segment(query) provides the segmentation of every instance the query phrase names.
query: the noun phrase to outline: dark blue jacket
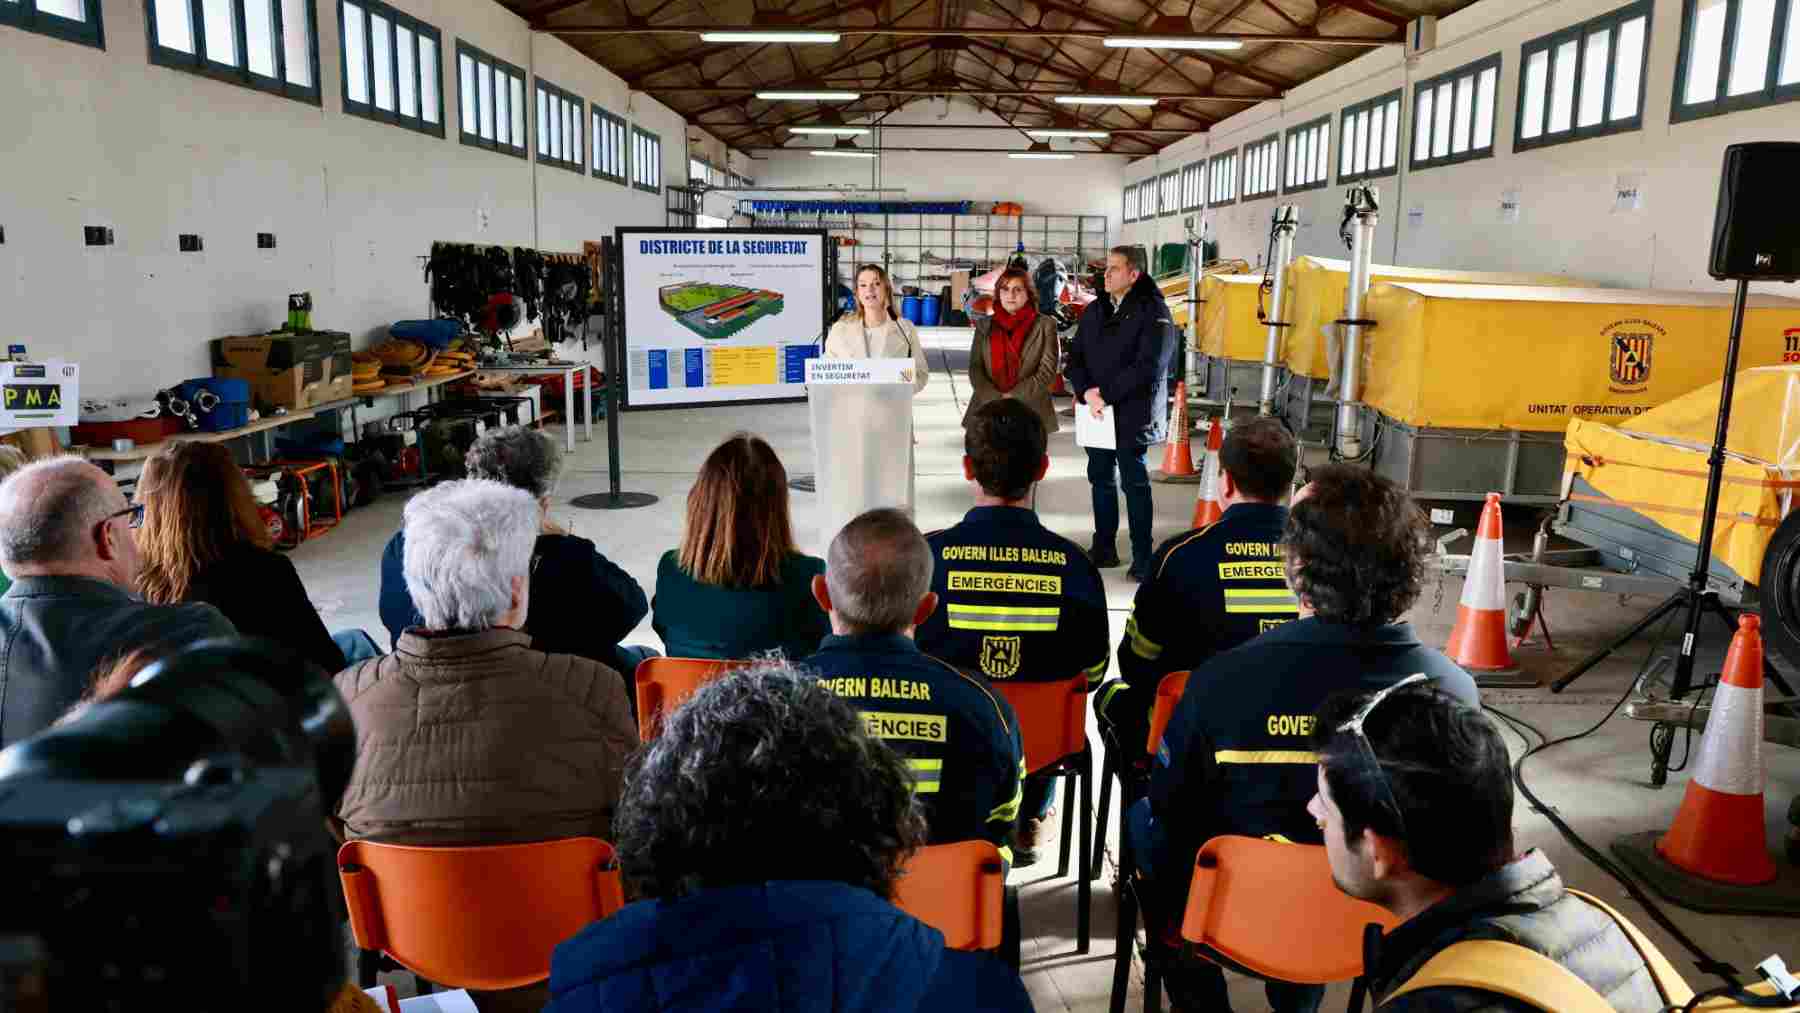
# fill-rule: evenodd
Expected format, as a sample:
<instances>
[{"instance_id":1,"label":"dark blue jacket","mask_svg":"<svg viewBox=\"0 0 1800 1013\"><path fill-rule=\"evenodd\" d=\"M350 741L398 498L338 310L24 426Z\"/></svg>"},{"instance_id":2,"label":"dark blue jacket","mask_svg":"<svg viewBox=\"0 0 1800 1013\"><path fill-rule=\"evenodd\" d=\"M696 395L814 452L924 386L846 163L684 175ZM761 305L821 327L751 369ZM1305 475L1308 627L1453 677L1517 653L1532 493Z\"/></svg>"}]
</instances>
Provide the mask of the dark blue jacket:
<instances>
[{"instance_id":1,"label":"dark blue jacket","mask_svg":"<svg viewBox=\"0 0 1800 1013\"><path fill-rule=\"evenodd\" d=\"M1076 405L1081 407L1087 388L1098 387L1105 402L1114 407L1115 436L1120 449L1162 442L1167 436L1166 404L1170 366L1174 349L1173 324L1164 296L1151 275L1143 273L1115 309L1110 296L1104 295L1090 303L1080 317L1066 375L1074 393Z\"/></svg>"},{"instance_id":2,"label":"dark blue jacket","mask_svg":"<svg viewBox=\"0 0 1800 1013\"><path fill-rule=\"evenodd\" d=\"M525 631L532 636L532 648L547 653L577 655L620 669L616 646L645 617L649 608L644 590L632 576L600 554L592 541L572 535L540 534L534 544ZM407 590L404 575L404 532L397 532L386 546L381 563L379 611L396 647L401 633L423 622ZM620 668L629 688L634 672Z\"/></svg>"},{"instance_id":3,"label":"dark blue jacket","mask_svg":"<svg viewBox=\"0 0 1800 1013\"><path fill-rule=\"evenodd\" d=\"M751 1011L758 1013L956 1013L960 1011L1028 1011L1033 1009L1016 972L992 954L946 950L942 934L863 889L838 882L792 881L709 889L674 901L637 901L558 946L553 955L548 1013Z\"/></svg>"},{"instance_id":4,"label":"dark blue jacket","mask_svg":"<svg viewBox=\"0 0 1800 1013\"><path fill-rule=\"evenodd\" d=\"M701 583L681 567L677 550L669 550L660 558L655 587L653 626L670 657L740 659L778 649L788 660L796 660L816 651L821 640L830 633L829 619L811 593L811 579L825 572L824 560L795 552L783 561L778 582L770 586L738 588Z\"/></svg>"}]
</instances>

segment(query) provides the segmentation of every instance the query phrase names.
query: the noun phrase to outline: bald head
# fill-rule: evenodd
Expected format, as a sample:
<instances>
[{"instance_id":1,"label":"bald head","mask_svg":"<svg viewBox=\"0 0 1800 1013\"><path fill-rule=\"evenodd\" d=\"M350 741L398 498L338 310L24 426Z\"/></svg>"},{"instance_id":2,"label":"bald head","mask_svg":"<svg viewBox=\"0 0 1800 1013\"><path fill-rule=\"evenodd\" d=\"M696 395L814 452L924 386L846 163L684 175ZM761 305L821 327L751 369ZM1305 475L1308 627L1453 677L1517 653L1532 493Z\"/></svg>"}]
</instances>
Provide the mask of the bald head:
<instances>
[{"instance_id":1,"label":"bald head","mask_svg":"<svg viewBox=\"0 0 1800 1013\"><path fill-rule=\"evenodd\" d=\"M858 516L843 528L829 546L825 578L834 625L843 625L849 633L897 633L919 622L922 600L930 596L933 567L932 551L920 531L903 512L893 509L876 509Z\"/></svg>"},{"instance_id":2,"label":"bald head","mask_svg":"<svg viewBox=\"0 0 1800 1013\"><path fill-rule=\"evenodd\" d=\"M94 465L76 456L63 456L30 463L0 482L0 564L11 575L26 573L88 573L97 569L105 570L108 557L118 555L116 547L101 545L94 535L96 525L128 504L111 477ZM120 575L107 571L104 576L115 579Z\"/></svg>"}]
</instances>

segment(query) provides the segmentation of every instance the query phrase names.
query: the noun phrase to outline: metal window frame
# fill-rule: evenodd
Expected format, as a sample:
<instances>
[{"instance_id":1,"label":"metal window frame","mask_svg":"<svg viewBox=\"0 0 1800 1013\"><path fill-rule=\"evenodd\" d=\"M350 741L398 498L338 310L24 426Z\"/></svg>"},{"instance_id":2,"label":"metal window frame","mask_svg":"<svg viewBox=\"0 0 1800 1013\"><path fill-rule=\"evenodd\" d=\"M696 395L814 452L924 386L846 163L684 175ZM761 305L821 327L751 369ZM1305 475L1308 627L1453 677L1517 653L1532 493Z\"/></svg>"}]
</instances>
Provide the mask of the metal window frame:
<instances>
[{"instance_id":1,"label":"metal window frame","mask_svg":"<svg viewBox=\"0 0 1800 1013\"><path fill-rule=\"evenodd\" d=\"M537 137L536 94L541 90L547 95L573 104L578 112L575 118L577 128L585 138L590 129L585 100L545 79L539 77L534 79L531 100L526 103L533 111L532 129L527 130L528 141ZM589 155L583 139L577 138L574 145L582 157L578 160L565 160L542 152L534 142L531 146L535 163L560 168L584 176L590 171L586 163Z\"/></svg>"},{"instance_id":2,"label":"metal window frame","mask_svg":"<svg viewBox=\"0 0 1800 1013\"><path fill-rule=\"evenodd\" d=\"M1626 6L1526 42L1520 48L1517 101L1513 150L1518 152L1642 129L1648 78L1648 63L1653 31L1653 0L1637 0ZM1639 90L1636 112L1628 118L1609 122L1617 64L1618 43L1622 25L1640 16L1644 21L1644 47L1640 55ZM1604 78L1602 102L1603 116L1600 124L1583 128L1578 125L1587 55L1586 38L1602 28L1609 31L1608 64ZM1570 129L1549 134L1549 118L1558 47L1569 41L1576 42L1575 86ZM1547 54L1545 90L1538 136L1530 138L1523 137L1528 62L1539 51Z\"/></svg>"},{"instance_id":3,"label":"metal window frame","mask_svg":"<svg viewBox=\"0 0 1800 1013\"><path fill-rule=\"evenodd\" d=\"M1158 217L1168 217L1180 213L1180 169L1172 169L1153 177L1157 182Z\"/></svg>"},{"instance_id":4,"label":"metal window frame","mask_svg":"<svg viewBox=\"0 0 1800 1013\"><path fill-rule=\"evenodd\" d=\"M1206 207L1220 207L1236 203L1240 180L1236 171L1239 148L1212 156L1208 161L1207 173L1209 189L1207 195ZM1221 163L1231 166L1231 177L1228 183L1228 193L1222 197L1215 198L1212 191L1218 180L1218 168Z\"/></svg>"},{"instance_id":5,"label":"metal window frame","mask_svg":"<svg viewBox=\"0 0 1800 1013\"><path fill-rule=\"evenodd\" d=\"M466 55L477 63L477 80L481 63L489 64L490 72L503 71L517 77L523 82L528 82L529 78L522 69L463 40L457 39L455 72L452 76L457 83L458 134L460 143L528 161L536 118L527 116L524 134L527 144L517 147L510 142L510 129L504 142L497 136L491 140L479 137L480 104L478 89L476 99L476 121L472 132L462 120L462 84L460 72L461 58ZM524 109L516 115L526 115L533 107L531 91L522 88ZM504 98L510 107L510 90L495 86L494 96L497 103ZM509 112L508 125L514 122L514 114Z\"/></svg>"},{"instance_id":6,"label":"metal window frame","mask_svg":"<svg viewBox=\"0 0 1800 1013\"><path fill-rule=\"evenodd\" d=\"M370 102L354 102L349 93L349 55L347 51L347 33L344 29L344 0L334 0L339 17L339 38L342 109L345 114L389 124L441 139L446 136L443 79L443 48L441 30L377 0L349 0L363 9L365 50L364 56L365 78L368 83ZM370 14L386 17L393 28L403 27L414 33L415 38L429 38L435 43L438 86L436 90L438 122L432 123L424 118L424 92L421 86L426 76L415 47L414 62L415 78L414 87L418 102L419 115L409 117L400 112L398 45L391 45L389 52L396 87L394 112L384 111L374 104L373 46L367 21Z\"/></svg>"},{"instance_id":7,"label":"metal window frame","mask_svg":"<svg viewBox=\"0 0 1800 1013\"><path fill-rule=\"evenodd\" d=\"M1202 209L1205 205L1206 159L1200 159L1183 165L1179 171L1181 175L1181 212L1190 212ZM1194 186L1192 191L1193 201L1189 200L1188 182L1191 174L1194 180Z\"/></svg>"},{"instance_id":8,"label":"metal window frame","mask_svg":"<svg viewBox=\"0 0 1800 1013\"><path fill-rule=\"evenodd\" d=\"M1471 146L1469 150L1461 153L1450 152L1442 157L1416 158L1416 124L1403 136L1408 158L1409 171L1417 171L1494 157L1499 122L1500 78L1503 74L1503 53L1496 52L1490 55L1420 81L1413 85L1413 110L1416 118L1420 95L1447 82L1453 82L1453 92L1460 86L1459 79L1468 77L1471 89L1478 89L1480 74L1491 67L1495 70L1496 78L1493 133L1484 147ZM1471 139L1473 143L1475 98L1471 97ZM1450 130L1454 133L1454 108ZM1435 122L1429 128L1435 130ZM1397 146L1396 157L1400 154Z\"/></svg>"},{"instance_id":9,"label":"metal window frame","mask_svg":"<svg viewBox=\"0 0 1800 1013\"><path fill-rule=\"evenodd\" d=\"M105 51L105 42L101 0L83 0L84 20L78 21L38 9L36 0L23 0L17 3L0 2L0 24L61 40L90 46Z\"/></svg>"},{"instance_id":10,"label":"metal window frame","mask_svg":"<svg viewBox=\"0 0 1800 1013\"><path fill-rule=\"evenodd\" d=\"M285 15L282 3L271 3L271 24L275 38L274 52L275 78L266 78L250 70L244 0L232 0L236 23L234 44L244 66L235 67L210 60L206 54L203 0L187 0L195 51L191 54L162 45L158 38L155 0L144 0L146 34L150 63L279 96L323 108L316 0L304 0L309 38L307 48L311 85L304 87L287 82Z\"/></svg>"},{"instance_id":11,"label":"metal window frame","mask_svg":"<svg viewBox=\"0 0 1800 1013\"><path fill-rule=\"evenodd\" d=\"M1124 186L1122 193L1122 224L1129 224L1139 220L1135 214L1138 184L1134 182Z\"/></svg>"},{"instance_id":12,"label":"metal window frame","mask_svg":"<svg viewBox=\"0 0 1800 1013\"><path fill-rule=\"evenodd\" d=\"M1337 114L1338 147L1334 149L1330 167L1339 184L1375 179L1397 174L1403 152L1408 151L1410 138L1406 129L1410 125L1405 120L1406 111L1403 90L1398 88L1344 107ZM1370 112L1390 102L1395 103L1396 135L1395 164L1378 169L1347 173L1342 172L1344 145L1353 141L1355 132L1345 129L1345 123L1361 112ZM1372 155L1379 156L1381 138L1372 138L1373 146ZM1379 161L1379 157L1369 158L1370 165Z\"/></svg>"},{"instance_id":13,"label":"metal window frame","mask_svg":"<svg viewBox=\"0 0 1800 1013\"><path fill-rule=\"evenodd\" d=\"M629 160L630 184L633 189L661 195L662 189L661 139L659 135L633 123L631 127L631 156ZM638 171L640 167L635 141L640 136L655 146L656 155L650 162L655 171L654 184L648 184L640 180Z\"/></svg>"},{"instance_id":14,"label":"metal window frame","mask_svg":"<svg viewBox=\"0 0 1800 1013\"><path fill-rule=\"evenodd\" d=\"M1721 58L1715 99L1699 103L1683 103L1683 93L1694 40L1693 28L1699 0L1684 0L1681 18L1681 34L1672 92L1671 123L1680 123L1793 101L1800 100L1800 81L1783 86L1777 84L1791 6L1800 0L1775 0L1770 41L1770 51L1763 89L1737 96L1726 96L1730 71L1735 54L1737 26L1742 0L1728 0L1721 44Z\"/></svg>"},{"instance_id":15,"label":"metal window frame","mask_svg":"<svg viewBox=\"0 0 1800 1013\"><path fill-rule=\"evenodd\" d=\"M601 132L593 129L593 119L598 118L603 126L614 125L620 129L618 159L622 171L617 174L612 174L591 165L589 171L593 177L625 186L630 186L630 126L625 119L612 113L596 103L590 102L589 130L592 135L590 139L590 162L599 160L593 156L598 151Z\"/></svg>"},{"instance_id":16,"label":"metal window frame","mask_svg":"<svg viewBox=\"0 0 1800 1013\"><path fill-rule=\"evenodd\" d=\"M1287 129L1284 133L1281 164L1278 173L1279 191L1284 194L1293 194L1326 187L1331 179L1331 160L1334 152L1330 145L1332 116L1327 114ZM1323 178L1315 181L1286 186L1286 169L1293 161L1293 139L1321 127L1326 131L1322 142L1325 149L1327 166Z\"/></svg>"},{"instance_id":17,"label":"metal window frame","mask_svg":"<svg viewBox=\"0 0 1800 1013\"><path fill-rule=\"evenodd\" d=\"M1252 154L1268 149L1272 157L1278 164L1281 156L1281 133L1277 131L1255 141L1246 143L1238 149L1241 154L1240 165L1247 165ZM1246 176L1241 176L1237 185L1240 200L1247 201L1273 196L1279 194L1281 179L1280 167L1277 163L1271 176L1273 187L1267 190L1249 191L1247 188L1250 184Z\"/></svg>"}]
</instances>

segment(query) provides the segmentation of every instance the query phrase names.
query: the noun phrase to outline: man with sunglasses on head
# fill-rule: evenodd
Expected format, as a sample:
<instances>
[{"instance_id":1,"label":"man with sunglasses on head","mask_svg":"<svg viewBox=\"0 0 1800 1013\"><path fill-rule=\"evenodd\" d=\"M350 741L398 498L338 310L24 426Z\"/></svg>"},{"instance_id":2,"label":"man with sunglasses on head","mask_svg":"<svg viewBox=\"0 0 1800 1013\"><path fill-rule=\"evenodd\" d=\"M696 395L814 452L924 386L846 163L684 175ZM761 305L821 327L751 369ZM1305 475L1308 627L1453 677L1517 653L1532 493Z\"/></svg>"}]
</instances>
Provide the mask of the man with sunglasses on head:
<instances>
[{"instance_id":1,"label":"man with sunglasses on head","mask_svg":"<svg viewBox=\"0 0 1800 1013\"><path fill-rule=\"evenodd\" d=\"M83 694L96 670L139 648L160 645L174 646L236 632L228 619L206 604L152 605L134 595L139 563L135 529L141 525L143 506L130 506L110 476L81 458L63 455L30 464L0 482L0 565L13 583L0 600L0 748L48 727Z\"/></svg>"},{"instance_id":2,"label":"man with sunglasses on head","mask_svg":"<svg viewBox=\"0 0 1800 1013\"><path fill-rule=\"evenodd\" d=\"M1347 690L1379 690L1418 672L1470 706L1480 706L1473 678L1435 649L1425 647L1400 618L1419 596L1427 562L1427 521L1402 488L1364 469L1333 464L1314 471L1310 483L1295 496L1283 529L1285 572L1299 603L1299 618L1276 627L1194 669L1153 760L1150 795L1128 812L1126 834L1144 881L1137 885L1152 943L1151 958L1162 963L1172 999L1184 1010L1230 1010L1224 978L1216 965L1163 947L1164 927L1181 917L1198 847L1215 835L1234 834L1319 844L1319 829L1303 808L1315 791L1316 760L1310 745L1315 715L1327 698ZM1275 1013L1311 1013L1324 997L1321 987L1270 982L1266 990Z\"/></svg>"},{"instance_id":3,"label":"man with sunglasses on head","mask_svg":"<svg viewBox=\"0 0 1800 1013\"><path fill-rule=\"evenodd\" d=\"M1401 923L1372 943L1366 981L1382 1013L1530 1013L1540 1006L1480 988L1412 981L1429 960L1457 942L1484 940L1518 945L1559 963L1622 1013L1652 1013L1663 1008L1661 996L1639 952L1611 916L1569 892L1541 850L1515 853L1512 826L1514 792L1508 751L1495 726L1480 711L1416 678L1373 693L1347 693L1329 700L1318 714L1312 741L1318 760L1309 814L1323 835L1334 882L1344 893L1386 908Z\"/></svg>"}]
</instances>

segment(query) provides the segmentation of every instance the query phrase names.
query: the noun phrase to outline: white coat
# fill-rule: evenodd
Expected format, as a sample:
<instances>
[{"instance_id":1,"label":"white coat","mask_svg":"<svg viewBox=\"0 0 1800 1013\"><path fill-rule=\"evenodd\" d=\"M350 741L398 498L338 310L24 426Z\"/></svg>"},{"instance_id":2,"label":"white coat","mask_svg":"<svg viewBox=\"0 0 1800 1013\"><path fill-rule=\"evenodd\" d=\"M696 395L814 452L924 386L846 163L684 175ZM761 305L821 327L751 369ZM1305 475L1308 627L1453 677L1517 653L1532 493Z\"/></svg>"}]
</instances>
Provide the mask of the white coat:
<instances>
[{"instance_id":1,"label":"white coat","mask_svg":"<svg viewBox=\"0 0 1800 1013\"><path fill-rule=\"evenodd\" d=\"M915 393L924 389L929 379L929 368L916 327L909 321L899 317L891 317L892 325L871 330L864 326L861 316L857 314L840 319L833 324L826 337L823 353L826 358L852 359L869 358L912 358L915 366Z\"/></svg>"}]
</instances>

